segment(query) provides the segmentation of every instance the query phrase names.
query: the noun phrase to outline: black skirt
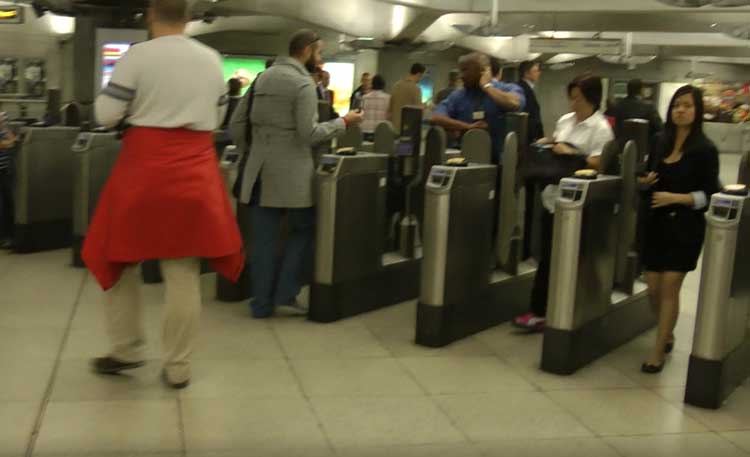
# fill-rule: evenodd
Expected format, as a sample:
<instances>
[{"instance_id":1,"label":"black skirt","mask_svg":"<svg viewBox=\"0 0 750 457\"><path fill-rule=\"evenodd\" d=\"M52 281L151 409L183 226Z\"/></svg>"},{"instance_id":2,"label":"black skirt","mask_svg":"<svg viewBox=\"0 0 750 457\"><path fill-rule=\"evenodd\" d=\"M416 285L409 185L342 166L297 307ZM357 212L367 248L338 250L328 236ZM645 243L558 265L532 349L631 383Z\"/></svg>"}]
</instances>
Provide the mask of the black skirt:
<instances>
[{"instance_id":1,"label":"black skirt","mask_svg":"<svg viewBox=\"0 0 750 457\"><path fill-rule=\"evenodd\" d=\"M643 233L642 260L645 271L660 272L672 271L677 272L689 272L695 270L701 253L705 232L705 223L703 212L686 209L664 209L652 211L648 216Z\"/></svg>"}]
</instances>

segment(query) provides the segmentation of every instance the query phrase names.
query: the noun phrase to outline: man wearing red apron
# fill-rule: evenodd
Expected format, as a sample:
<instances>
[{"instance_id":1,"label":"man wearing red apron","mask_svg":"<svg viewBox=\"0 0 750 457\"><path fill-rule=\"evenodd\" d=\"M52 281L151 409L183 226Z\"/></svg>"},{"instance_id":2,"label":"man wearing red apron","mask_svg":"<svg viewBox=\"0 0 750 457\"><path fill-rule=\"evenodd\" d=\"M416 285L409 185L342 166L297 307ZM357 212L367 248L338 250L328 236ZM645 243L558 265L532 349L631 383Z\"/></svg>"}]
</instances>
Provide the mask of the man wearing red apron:
<instances>
[{"instance_id":1,"label":"man wearing red apron","mask_svg":"<svg viewBox=\"0 0 750 457\"><path fill-rule=\"evenodd\" d=\"M144 365L144 333L141 322L142 308L138 291L138 263L148 259L159 259L167 291L163 333L164 359L163 380L173 388L186 388L190 379L189 357L197 334L201 303L199 258L208 258L216 272L235 281L245 263L241 239L218 167L211 134L224 117L227 100L220 55L215 51L185 36L184 31L189 15L187 0L152 0L147 15L152 39L131 48L117 63L111 80L96 101L95 111L99 124L112 127L124 119L131 127L126 131L120 156L104 189L85 240L82 253L84 262L106 293L107 328L113 347L107 356L93 360L93 369L100 373L111 374Z\"/></svg>"}]
</instances>

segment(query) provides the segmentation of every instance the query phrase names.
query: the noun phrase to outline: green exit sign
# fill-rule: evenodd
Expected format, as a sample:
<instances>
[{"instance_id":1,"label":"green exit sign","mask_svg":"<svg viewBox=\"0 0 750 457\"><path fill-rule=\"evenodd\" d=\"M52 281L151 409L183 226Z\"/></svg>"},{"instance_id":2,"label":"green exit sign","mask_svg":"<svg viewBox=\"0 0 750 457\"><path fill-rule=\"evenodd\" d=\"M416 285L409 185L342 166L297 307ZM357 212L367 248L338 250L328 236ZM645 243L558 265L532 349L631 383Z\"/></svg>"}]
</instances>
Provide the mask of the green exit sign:
<instances>
[{"instance_id":1,"label":"green exit sign","mask_svg":"<svg viewBox=\"0 0 750 457\"><path fill-rule=\"evenodd\" d=\"M20 24L24 22L24 12L23 7L19 6L0 6L0 24Z\"/></svg>"}]
</instances>

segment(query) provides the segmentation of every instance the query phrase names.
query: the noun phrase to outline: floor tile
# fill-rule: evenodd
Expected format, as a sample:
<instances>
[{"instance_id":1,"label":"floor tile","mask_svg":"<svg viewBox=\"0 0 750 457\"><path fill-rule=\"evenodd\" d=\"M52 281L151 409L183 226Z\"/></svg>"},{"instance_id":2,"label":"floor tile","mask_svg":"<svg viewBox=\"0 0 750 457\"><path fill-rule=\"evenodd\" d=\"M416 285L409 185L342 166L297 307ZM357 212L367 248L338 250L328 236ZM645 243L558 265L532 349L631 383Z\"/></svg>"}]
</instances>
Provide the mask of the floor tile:
<instances>
[{"instance_id":1,"label":"floor tile","mask_svg":"<svg viewBox=\"0 0 750 457\"><path fill-rule=\"evenodd\" d=\"M670 457L674 456L687 457L703 457L707 456L718 457L747 457L747 454L739 449L730 442L713 433L685 434L654 436L620 437L605 438L607 442L612 446L624 457L639 457L643 456L656 457Z\"/></svg>"},{"instance_id":2,"label":"floor tile","mask_svg":"<svg viewBox=\"0 0 750 457\"><path fill-rule=\"evenodd\" d=\"M39 401L19 401L17 402L0 402L0 455L6 454L11 455L22 455L26 452L40 407Z\"/></svg>"},{"instance_id":3,"label":"floor tile","mask_svg":"<svg viewBox=\"0 0 750 457\"><path fill-rule=\"evenodd\" d=\"M255 456L270 457L338 457L334 450L327 446L307 447L303 449L299 448L291 448L280 445L272 447L265 447L258 449L230 451L202 451L188 452L186 457L251 457Z\"/></svg>"},{"instance_id":4,"label":"floor tile","mask_svg":"<svg viewBox=\"0 0 750 457\"><path fill-rule=\"evenodd\" d=\"M476 393L523 390L528 391L534 390L534 386L528 382L511 367L495 357L457 357L434 357L404 358L399 361L410 370L420 384L426 388L431 394Z\"/></svg>"},{"instance_id":5,"label":"floor tile","mask_svg":"<svg viewBox=\"0 0 750 457\"><path fill-rule=\"evenodd\" d=\"M543 394L538 392L503 392L505 393L446 395L435 398L451 418L454 424L466 433L472 441L486 441L508 439L526 439L588 437L592 434L575 418Z\"/></svg>"},{"instance_id":6,"label":"floor tile","mask_svg":"<svg viewBox=\"0 0 750 457\"><path fill-rule=\"evenodd\" d=\"M415 327L389 327L371 328L372 332L378 340L386 349L396 357L427 357L450 356L490 356L492 353L489 348L476 339L470 338L466 338L452 343L444 347L438 348L425 347L415 344Z\"/></svg>"},{"instance_id":7,"label":"floor tile","mask_svg":"<svg viewBox=\"0 0 750 457\"><path fill-rule=\"evenodd\" d=\"M364 359L339 359L295 360L291 362L294 370L299 378L305 392L309 396L417 396L424 395L424 392L403 367L393 359L366 358Z\"/></svg>"},{"instance_id":8,"label":"floor tile","mask_svg":"<svg viewBox=\"0 0 750 457\"><path fill-rule=\"evenodd\" d=\"M216 303L205 306L201 320L201 329L196 344L196 349L193 359L222 360L276 359L284 359L284 354L276 336L271 328L267 323L251 319L247 316L240 316L229 310L206 309L220 307L225 304Z\"/></svg>"},{"instance_id":9,"label":"floor tile","mask_svg":"<svg viewBox=\"0 0 750 457\"><path fill-rule=\"evenodd\" d=\"M0 326L0 357L7 358L53 360L57 358L59 348L63 340L65 332L62 328L58 329L48 328L7 328Z\"/></svg>"},{"instance_id":10,"label":"floor tile","mask_svg":"<svg viewBox=\"0 0 750 457\"><path fill-rule=\"evenodd\" d=\"M42 398L49 384L54 365L54 359L34 359L4 355L0 357L0 401L34 401Z\"/></svg>"},{"instance_id":11,"label":"floor tile","mask_svg":"<svg viewBox=\"0 0 750 457\"><path fill-rule=\"evenodd\" d=\"M652 392L642 389L624 389L620 390L591 390L553 391L547 393L553 400L572 413L590 429L603 436L610 435L626 435L672 433L690 433L707 431L702 425Z\"/></svg>"},{"instance_id":12,"label":"floor tile","mask_svg":"<svg viewBox=\"0 0 750 457\"><path fill-rule=\"evenodd\" d=\"M436 444L465 442L464 437L430 399L425 397L373 398L316 397L311 399L313 405L328 437L336 448L377 446L385 443L396 446L401 445Z\"/></svg>"},{"instance_id":13,"label":"floor tile","mask_svg":"<svg viewBox=\"0 0 750 457\"><path fill-rule=\"evenodd\" d=\"M667 357L665 366L662 372L658 374L645 374L641 372L641 365L649 356L653 349L654 339L653 332L632 341L600 359L605 364L615 368L640 386L649 388L664 387L682 387L686 386L689 353L677 349Z\"/></svg>"},{"instance_id":14,"label":"floor tile","mask_svg":"<svg viewBox=\"0 0 750 457\"><path fill-rule=\"evenodd\" d=\"M476 445L482 450L485 457L587 457L618 457L618 453L616 452L602 440L594 438L573 438L571 439L544 439L497 441L481 442Z\"/></svg>"},{"instance_id":15,"label":"floor tile","mask_svg":"<svg viewBox=\"0 0 750 457\"><path fill-rule=\"evenodd\" d=\"M686 414L696 419L705 425L711 430L716 431L750 430L750 384L746 383L737 388L718 410L705 409L691 406L684 403L684 388L660 389L654 391L676 407L684 410Z\"/></svg>"},{"instance_id":16,"label":"floor tile","mask_svg":"<svg viewBox=\"0 0 750 457\"><path fill-rule=\"evenodd\" d=\"M37 454L70 453L141 452L180 452L181 442L178 430L178 406L176 400L138 400L132 401L87 402L52 402L48 405L35 450Z\"/></svg>"},{"instance_id":17,"label":"floor tile","mask_svg":"<svg viewBox=\"0 0 750 457\"><path fill-rule=\"evenodd\" d=\"M302 394L298 383L286 360L245 360L239 359L235 361L223 360L197 360L193 362L192 367L193 378L190 388L181 392L182 397L188 399L236 399L248 397L276 398L281 397L302 398Z\"/></svg>"},{"instance_id":18,"label":"floor tile","mask_svg":"<svg viewBox=\"0 0 750 457\"><path fill-rule=\"evenodd\" d=\"M469 444L432 444L428 445L402 446L351 447L337 449L338 455L348 457L380 457L384 456L401 457L432 457L439 456L462 457L482 457L482 453L475 445Z\"/></svg>"},{"instance_id":19,"label":"floor tile","mask_svg":"<svg viewBox=\"0 0 750 457\"><path fill-rule=\"evenodd\" d=\"M183 413L187 451L194 454L209 451L253 451L254 455L263 455L310 448L316 449L326 447L327 443L314 415L306 401L301 399L228 399L200 400L187 399L183 401ZM252 388L252 379L248 379L248 388Z\"/></svg>"},{"instance_id":20,"label":"floor tile","mask_svg":"<svg viewBox=\"0 0 750 457\"><path fill-rule=\"evenodd\" d=\"M87 327L75 328L71 328L62 355L62 360L81 359L88 359L108 354L111 349L111 344L103 321L97 324ZM146 333L146 346L144 352L144 357L148 360L161 360L162 352L160 325L146 321L144 324L144 330Z\"/></svg>"},{"instance_id":21,"label":"floor tile","mask_svg":"<svg viewBox=\"0 0 750 457\"><path fill-rule=\"evenodd\" d=\"M534 334L520 331L508 323L491 328L477 334L475 338L491 349L494 354L504 358L512 357L529 359L529 363L533 363L538 366L541 359L542 351L543 335L539 333Z\"/></svg>"},{"instance_id":22,"label":"floor tile","mask_svg":"<svg viewBox=\"0 0 750 457\"><path fill-rule=\"evenodd\" d=\"M750 454L750 431L736 431L732 432L725 432L721 433L721 436L735 444L738 447L746 452L746 453Z\"/></svg>"},{"instance_id":23,"label":"floor tile","mask_svg":"<svg viewBox=\"0 0 750 457\"><path fill-rule=\"evenodd\" d=\"M285 352L291 359L348 358L375 357L389 357L389 353L361 322L343 321L330 324L321 324L295 319L275 319L271 324L277 334Z\"/></svg>"},{"instance_id":24,"label":"floor tile","mask_svg":"<svg viewBox=\"0 0 750 457\"><path fill-rule=\"evenodd\" d=\"M166 388L161 381L160 376L162 367L159 361L149 360L145 366L137 369L126 371L119 375L102 375L94 373L91 368L89 359L69 359L62 361L59 367L52 392L51 401L58 402L102 401L125 400L137 400L176 399L176 393L171 389Z\"/></svg>"}]
</instances>

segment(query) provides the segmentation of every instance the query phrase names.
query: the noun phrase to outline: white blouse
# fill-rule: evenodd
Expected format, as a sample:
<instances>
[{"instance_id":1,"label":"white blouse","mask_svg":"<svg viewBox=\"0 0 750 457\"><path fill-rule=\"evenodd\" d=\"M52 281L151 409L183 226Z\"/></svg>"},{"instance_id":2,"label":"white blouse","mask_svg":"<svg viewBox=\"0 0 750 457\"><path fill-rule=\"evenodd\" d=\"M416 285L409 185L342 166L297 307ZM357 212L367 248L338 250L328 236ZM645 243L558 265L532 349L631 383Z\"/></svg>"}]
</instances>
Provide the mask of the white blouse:
<instances>
[{"instance_id":1,"label":"white blouse","mask_svg":"<svg viewBox=\"0 0 750 457\"><path fill-rule=\"evenodd\" d=\"M600 111L596 111L582 122L578 122L574 112L563 115L557 122L553 137L553 141L573 144L581 153L591 157L600 156L606 144L615 138L610 124ZM557 185L549 185L544 190L542 194L543 203L546 209L554 214L555 201L559 195L559 189Z\"/></svg>"}]
</instances>

